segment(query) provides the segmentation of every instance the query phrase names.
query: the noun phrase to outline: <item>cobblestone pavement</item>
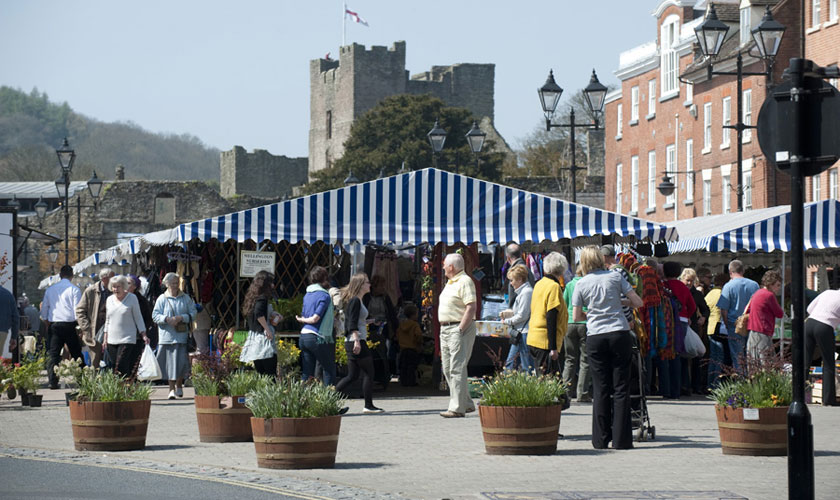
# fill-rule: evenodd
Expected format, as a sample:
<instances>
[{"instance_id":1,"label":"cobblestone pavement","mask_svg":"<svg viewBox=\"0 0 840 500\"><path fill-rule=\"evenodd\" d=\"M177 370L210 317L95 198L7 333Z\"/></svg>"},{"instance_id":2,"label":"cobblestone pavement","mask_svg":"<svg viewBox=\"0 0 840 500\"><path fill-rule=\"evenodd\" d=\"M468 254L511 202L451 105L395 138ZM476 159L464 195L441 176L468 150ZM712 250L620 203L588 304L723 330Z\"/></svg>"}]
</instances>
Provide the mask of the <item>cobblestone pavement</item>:
<instances>
[{"instance_id":1,"label":"cobblestone pavement","mask_svg":"<svg viewBox=\"0 0 840 500\"><path fill-rule=\"evenodd\" d=\"M787 457L746 457L722 455L712 402L698 398L675 401L649 400L651 419L656 428L656 440L637 444L635 450L594 450L590 444L591 406L575 404L562 415L557 454L550 456L494 456L485 454L478 416L474 413L462 419L441 419L437 413L446 408L446 396L410 391L399 396L390 392L375 394L376 404L387 410L383 415L361 415L362 401L351 400L349 413L343 418L335 469L277 471L257 468L253 443L200 443L190 388L182 400L166 401L166 391L159 389L154 392L146 450L114 453L75 452L68 411L64 404L64 391L44 391L44 408L21 408L19 400L0 402L0 454L26 456L176 471L192 475L266 484L282 489L331 498L444 498L455 499L498 498L730 498L777 499L787 496ZM835 499L840 488L840 409L810 406L814 428L817 499Z\"/></svg>"}]
</instances>

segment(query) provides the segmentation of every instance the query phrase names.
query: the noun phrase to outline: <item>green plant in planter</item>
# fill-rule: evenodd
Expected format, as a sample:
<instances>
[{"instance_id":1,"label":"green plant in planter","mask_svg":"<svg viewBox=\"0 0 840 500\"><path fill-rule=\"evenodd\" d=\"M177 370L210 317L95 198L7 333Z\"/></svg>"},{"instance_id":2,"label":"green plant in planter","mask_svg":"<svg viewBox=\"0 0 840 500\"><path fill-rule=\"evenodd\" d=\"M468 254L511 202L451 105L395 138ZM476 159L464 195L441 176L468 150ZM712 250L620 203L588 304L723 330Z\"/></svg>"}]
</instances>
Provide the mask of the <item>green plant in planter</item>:
<instances>
[{"instance_id":1,"label":"green plant in planter","mask_svg":"<svg viewBox=\"0 0 840 500\"><path fill-rule=\"evenodd\" d=\"M12 374L12 382L18 390L25 390L32 394L36 394L39 387L38 378L46 360L45 352L42 349L33 354L35 355L30 355L24 360L16 366Z\"/></svg>"},{"instance_id":2,"label":"green plant in planter","mask_svg":"<svg viewBox=\"0 0 840 500\"><path fill-rule=\"evenodd\" d=\"M745 368L743 373L728 371L728 379L719 381L718 385L710 391L710 397L717 405L735 408L764 408L789 406L792 401L792 375L786 370L784 360L773 356L765 359L743 358L741 365Z\"/></svg>"},{"instance_id":3,"label":"green plant in planter","mask_svg":"<svg viewBox=\"0 0 840 500\"><path fill-rule=\"evenodd\" d=\"M297 379L286 378L275 384L263 384L247 394L246 405L256 418L300 418L323 417L339 415L340 409L344 406L345 398L331 386L326 386L316 381L304 382Z\"/></svg>"},{"instance_id":4,"label":"green plant in planter","mask_svg":"<svg viewBox=\"0 0 840 500\"><path fill-rule=\"evenodd\" d=\"M520 371L505 371L492 378L482 386L482 396L479 404L486 406L540 407L561 404L566 400L566 386L558 376L542 375Z\"/></svg>"},{"instance_id":5,"label":"green plant in planter","mask_svg":"<svg viewBox=\"0 0 840 500\"><path fill-rule=\"evenodd\" d=\"M195 390L195 394L199 396L226 396L227 387L224 383L231 374L243 365L239 360L239 354L242 348L234 349L235 344L231 343L220 356L214 353L196 356L193 366L191 380Z\"/></svg>"},{"instance_id":6,"label":"green plant in planter","mask_svg":"<svg viewBox=\"0 0 840 500\"><path fill-rule=\"evenodd\" d=\"M54 373L61 379L68 380L77 380L81 375L84 365L83 361L80 359L65 359L53 368Z\"/></svg>"},{"instance_id":7,"label":"green plant in planter","mask_svg":"<svg viewBox=\"0 0 840 500\"><path fill-rule=\"evenodd\" d=\"M253 371L234 371L224 382L228 395L244 395L249 393L263 385L270 384L273 382L272 377L261 375Z\"/></svg>"},{"instance_id":8,"label":"green plant in planter","mask_svg":"<svg viewBox=\"0 0 840 500\"><path fill-rule=\"evenodd\" d=\"M112 371L106 370L101 372L87 365L78 374L74 381L78 389L75 396L76 401L101 402L143 401L149 399L153 389L151 385L137 381L129 381Z\"/></svg>"}]
</instances>

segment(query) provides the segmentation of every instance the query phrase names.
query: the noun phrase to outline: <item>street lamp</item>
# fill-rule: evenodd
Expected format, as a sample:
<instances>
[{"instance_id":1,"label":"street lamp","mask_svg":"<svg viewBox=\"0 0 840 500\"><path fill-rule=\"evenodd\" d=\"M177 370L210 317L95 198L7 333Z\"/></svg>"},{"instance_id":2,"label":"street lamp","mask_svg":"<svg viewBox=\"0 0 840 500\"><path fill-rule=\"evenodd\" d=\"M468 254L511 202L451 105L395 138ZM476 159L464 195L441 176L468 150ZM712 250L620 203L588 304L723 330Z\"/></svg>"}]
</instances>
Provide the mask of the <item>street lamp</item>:
<instances>
[{"instance_id":1,"label":"street lamp","mask_svg":"<svg viewBox=\"0 0 840 500\"><path fill-rule=\"evenodd\" d=\"M13 194L13 197L7 202L7 206L12 208L16 210L20 210L21 204L18 199L17 201L16 194Z\"/></svg>"},{"instance_id":2,"label":"street lamp","mask_svg":"<svg viewBox=\"0 0 840 500\"><path fill-rule=\"evenodd\" d=\"M87 183L88 188L91 195L94 200L94 204L98 200L103 186L103 182L97 176L94 170L92 177Z\"/></svg>"},{"instance_id":3,"label":"street lamp","mask_svg":"<svg viewBox=\"0 0 840 500\"><path fill-rule=\"evenodd\" d=\"M355 177L352 173L352 171L350 171L348 176L344 181L344 185L347 186L355 185L359 183L359 179Z\"/></svg>"},{"instance_id":4,"label":"street lamp","mask_svg":"<svg viewBox=\"0 0 840 500\"><path fill-rule=\"evenodd\" d=\"M676 188L675 184L672 181L671 177L666 173L663 177L661 182L658 187L659 192L666 197L671 196L674 192Z\"/></svg>"},{"instance_id":5,"label":"street lamp","mask_svg":"<svg viewBox=\"0 0 840 500\"><path fill-rule=\"evenodd\" d=\"M551 121L562 94L563 89L554 81L553 70L551 70L545 84L537 90L546 121L546 131L550 131L552 128L561 127L570 129L571 153L571 165L567 169L571 171L572 183L572 201L576 203L576 172L579 168L576 164L575 128L583 128L596 130L600 128L598 117L603 110L607 89L599 80L594 68L589 83L584 90L584 95L587 106L594 118L592 123L576 123L574 107L570 110L569 124L555 123Z\"/></svg>"},{"instance_id":6,"label":"street lamp","mask_svg":"<svg viewBox=\"0 0 840 500\"><path fill-rule=\"evenodd\" d=\"M737 136L737 191L737 211L742 211L743 197L745 191L742 187L742 173L743 151L742 138L744 130L757 127L750 125L743 124L742 100L743 94L742 88L744 76L764 76L769 86L772 78L772 68L784 34L785 27L773 19L770 7L766 6L765 14L760 24L750 32L758 52L757 54L749 53L754 57L763 60L766 70L762 72L743 72L743 61L740 47L737 51L735 72L714 71L712 61L707 67L707 77L710 81L714 75L722 75L735 76L737 82L736 113L739 120L733 125L724 125L723 128L736 130ZM702 24L695 28L695 34L703 54L710 59L717 57L727 34L729 29L727 25L718 19L715 7L711 4L706 18Z\"/></svg>"},{"instance_id":7,"label":"street lamp","mask_svg":"<svg viewBox=\"0 0 840 500\"><path fill-rule=\"evenodd\" d=\"M446 131L440 126L438 118L436 120L433 127L428 133L427 136L433 151L434 165L436 169L438 166L438 158L443 148L447 135ZM482 149L487 135L482 131L474 120L470 129L464 136L475 158L477 169L479 164L479 158L478 156ZM456 156L456 173L459 173L460 162Z\"/></svg>"},{"instance_id":8,"label":"street lamp","mask_svg":"<svg viewBox=\"0 0 840 500\"><path fill-rule=\"evenodd\" d=\"M42 221L46 214L48 207L47 203L43 200L43 196L40 196L38 202L34 206L39 221Z\"/></svg>"},{"instance_id":9,"label":"street lamp","mask_svg":"<svg viewBox=\"0 0 840 500\"><path fill-rule=\"evenodd\" d=\"M58 149L56 151L62 171L69 175L72 171L76 155L74 150L70 148L67 138L65 136L62 146Z\"/></svg>"},{"instance_id":10,"label":"street lamp","mask_svg":"<svg viewBox=\"0 0 840 500\"><path fill-rule=\"evenodd\" d=\"M447 133L439 124L439 120L436 118L433 128L428 132L427 136L433 151L434 168L438 168L438 156L442 150L446 139Z\"/></svg>"}]
</instances>

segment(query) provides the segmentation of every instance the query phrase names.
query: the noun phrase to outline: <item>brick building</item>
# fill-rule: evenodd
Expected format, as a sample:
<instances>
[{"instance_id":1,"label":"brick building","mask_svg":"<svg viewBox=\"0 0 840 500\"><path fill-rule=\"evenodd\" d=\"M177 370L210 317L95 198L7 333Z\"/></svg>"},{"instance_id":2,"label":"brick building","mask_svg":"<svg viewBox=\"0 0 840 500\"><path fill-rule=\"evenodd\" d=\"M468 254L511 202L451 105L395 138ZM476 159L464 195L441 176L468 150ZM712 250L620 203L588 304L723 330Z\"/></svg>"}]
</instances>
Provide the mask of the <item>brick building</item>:
<instances>
[{"instance_id":1,"label":"brick building","mask_svg":"<svg viewBox=\"0 0 840 500\"><path fill-rule=\"evenodd\" d=\"M655 40L621 53L616 74L622 82L620 88L608 95L605 114L606 145L605 202L606 209L659 221L668 221L737 211L739 190L735 130L721 128L737 122L737 82L734 76L707 76L708 62L699 50L693 29L702 22L710 3L704 0L662 0L652 15L656 20ZM742 122L755 125L768 86L780 83L788 60L800 54L800 0L721 0L714 3L719 19L731 27L714 65L715 71L735 72L736 53L741 52L744 72L762 72L765 64L749 53L754 44L749 31L760 23L766 6L770 6L775 19L787 28L769 82L762 76L744 76ZM789 180L787 175L768 165L759 147L756 130L745 130L743 134L742 207L747 210L789 203ZM806 56L823 65L838 62L840 45L836 0L807 0L806 13L808 20L815 5L821 5L819 16L806 26ZM837 197L837 166L816 181L817 194L823 198ZM657 189L667 171L693 172L670 175L676 186L675 194L666 198ZM809 180L807 201L813 196L813 182Z\"/></svg>"},{"instance_id":2,"label":"brick building","mask_svg":"<svg viewBox=\"0 0 840 500\"><path fill-rule=\"evenodd\" d=\"M805 53L807 58L822 66L840 64L840 8L838 0L806 0L805 16L806 32L806 38ZM805 200L808 202L826 199L840 199L840 186L838 186L838 163L818 176L807 178L805 185ZM836 78L829 82L836 88L840 88Z\"/></svg>"}]
</instances>

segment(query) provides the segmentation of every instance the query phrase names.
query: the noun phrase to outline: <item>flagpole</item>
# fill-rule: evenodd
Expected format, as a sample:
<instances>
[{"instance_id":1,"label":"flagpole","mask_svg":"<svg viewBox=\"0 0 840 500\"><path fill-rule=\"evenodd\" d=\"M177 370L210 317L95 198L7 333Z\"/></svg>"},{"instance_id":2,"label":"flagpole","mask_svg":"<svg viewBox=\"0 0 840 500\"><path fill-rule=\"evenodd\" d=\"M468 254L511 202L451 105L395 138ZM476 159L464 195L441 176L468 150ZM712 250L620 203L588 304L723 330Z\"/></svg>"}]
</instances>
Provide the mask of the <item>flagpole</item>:
<instances>
[{"instance_id":1,"label":"flagpole","mask_svg":"<svg viewBox=\"0 0 840 500\"><path fill-rule=\"evenodd\" d=\"M346 2L343 2L342 17L342 47L347 45L346 44Z\"/></svg>"}]
</instances>

